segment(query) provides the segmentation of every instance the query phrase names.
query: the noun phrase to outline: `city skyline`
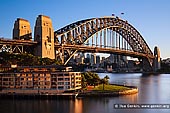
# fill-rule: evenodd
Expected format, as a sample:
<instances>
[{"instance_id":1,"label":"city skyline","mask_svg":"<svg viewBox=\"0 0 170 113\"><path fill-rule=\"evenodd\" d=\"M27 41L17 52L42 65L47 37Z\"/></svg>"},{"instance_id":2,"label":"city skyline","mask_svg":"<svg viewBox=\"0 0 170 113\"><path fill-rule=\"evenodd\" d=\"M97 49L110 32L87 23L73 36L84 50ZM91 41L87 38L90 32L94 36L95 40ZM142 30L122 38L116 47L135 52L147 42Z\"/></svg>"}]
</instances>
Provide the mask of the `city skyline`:
<instances>
[{"instance_id":1,"label":"city skyline","mask_svg":"<svg viewBox=\"0 0 170 113\"><path fill-rule=\"evenodd\" d=\"M69 1L70 0L58 1L51 0L50 2L45 0L37 1L30 0L29 3L19 0L14 1L10 1L6 0L7 1L0 1L1 5L0 9L1 15L0 14L1 19L0 24L0 37L8 38L12 38L12 32L15 20L18 18L23 18L29 21L31 25L32 33L34 33L34 29L35 23L37 16L41 14L49 16L52 20L54 31L76 21L88 18L96 17L111 16L112 14L126 20L136 28L141 34L153 52L154 46L158 46L161 51L161 57L164 59L170 57L170 53L168 53L166 49L169 47L168 41L168 37L170 34L168 31L168 28L170 25L168 11L170 11L168 4L170 3L168 0L158 1L152 1L154 0L146 1L147 0L139 1L131 1L133 0L128 1L120 0L121 1L113 0L107 0L107 2L104 0L93 1L87 0L82 0L81 2L77 0Z\"/></svg>"}]
</instances>

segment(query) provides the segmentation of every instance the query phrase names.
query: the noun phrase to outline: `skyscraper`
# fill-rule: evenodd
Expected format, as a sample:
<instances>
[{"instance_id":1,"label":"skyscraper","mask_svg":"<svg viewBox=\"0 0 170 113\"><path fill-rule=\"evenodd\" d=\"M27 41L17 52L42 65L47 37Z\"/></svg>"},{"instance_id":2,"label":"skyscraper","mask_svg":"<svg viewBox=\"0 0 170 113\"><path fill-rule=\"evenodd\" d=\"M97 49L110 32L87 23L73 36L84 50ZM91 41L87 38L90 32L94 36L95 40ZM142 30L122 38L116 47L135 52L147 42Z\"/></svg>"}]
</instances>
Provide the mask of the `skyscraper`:
<instances>
[{"instance_id":1,"label":"skyscraper","mask_svg":"<svg viewBox=\"0 0 170 113\"><path fill-rule=\"evenodd\" d=\"M97 54L93 53L91 55L91 65L97 64L96 63L96 55Z\"/></svg>"}]
</instances>

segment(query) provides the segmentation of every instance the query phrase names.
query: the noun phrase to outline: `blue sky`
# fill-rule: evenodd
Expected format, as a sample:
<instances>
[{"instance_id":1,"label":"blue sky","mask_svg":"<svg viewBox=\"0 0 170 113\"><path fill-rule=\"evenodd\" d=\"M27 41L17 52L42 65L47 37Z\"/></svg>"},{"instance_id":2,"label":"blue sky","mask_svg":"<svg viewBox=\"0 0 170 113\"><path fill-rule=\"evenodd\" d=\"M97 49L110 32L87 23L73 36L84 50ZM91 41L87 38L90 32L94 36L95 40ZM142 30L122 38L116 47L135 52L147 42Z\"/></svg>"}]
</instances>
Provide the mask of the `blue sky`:
<instances>
[{"instance_id":1,"label":"blue sky","mask_svg":"<svg viewBox=\"0 0 170 113\"><path fill-rule=\"evenodd\" d=\"M52 19L54 30L56 30L78 20L94 17L111 16L112 12L117 16L121 17L122 19L126 20L131 24L139 31L146 41L151 49L152 51L154 48L154 46L158 46L161 51L161 57L164 59L170 57L170 37L170 0L0 0L0 37L8 38L12 38L12 32L14 21L18 18L22 18L26 19L30 22L32 30L33 31L36 19L39 14L47 15ZM123 11L124 15L120 15Z\"/></svg>"}]
</instances>

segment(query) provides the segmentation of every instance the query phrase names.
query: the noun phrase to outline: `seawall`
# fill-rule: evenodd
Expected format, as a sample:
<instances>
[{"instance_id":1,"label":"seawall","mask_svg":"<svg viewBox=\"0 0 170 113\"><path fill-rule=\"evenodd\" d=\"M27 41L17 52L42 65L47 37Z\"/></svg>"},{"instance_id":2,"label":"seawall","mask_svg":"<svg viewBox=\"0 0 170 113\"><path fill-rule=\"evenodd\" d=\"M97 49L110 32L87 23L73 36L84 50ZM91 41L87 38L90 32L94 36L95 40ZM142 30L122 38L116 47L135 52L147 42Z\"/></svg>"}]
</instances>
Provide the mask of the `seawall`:
<instances>
[{"instance_id":1,"label":"seawall","mask_svg":"<svg viewBox=\"0 0 170 113\"><path fill-rule=\"evenodd\" d=\"M115 91L117 92L113 91L98 91L94 90L92 91L88 91L82 92L78 94L78 97L98 97L107 96L111 97L114 96L112 97L124 95L129 95L138 93L138 88L132 88L132 89L121 91Z\"/></svg>"}]
</instances>

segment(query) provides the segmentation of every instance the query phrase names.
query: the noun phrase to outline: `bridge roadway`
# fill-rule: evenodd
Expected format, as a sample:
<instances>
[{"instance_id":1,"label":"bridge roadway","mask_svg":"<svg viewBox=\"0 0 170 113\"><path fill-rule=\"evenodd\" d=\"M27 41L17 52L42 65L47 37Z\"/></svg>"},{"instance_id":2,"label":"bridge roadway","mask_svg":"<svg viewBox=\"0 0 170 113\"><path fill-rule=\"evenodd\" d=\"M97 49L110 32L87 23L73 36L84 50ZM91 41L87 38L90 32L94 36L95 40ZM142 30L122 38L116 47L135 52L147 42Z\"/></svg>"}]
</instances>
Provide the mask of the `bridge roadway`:
<instances>
[{"instance_id":1,"label":"bridge roadway","mask_svg":"<svg viewBox=\"0 0 170 113\"><path fill-rule=\"evenodd\" d=\"M81 45L74 45L62 44L62 47L64 49L74 49L75 51L88 52L104 53L110 53L108 54L112 53L121 55L135 57L139 58L146 57L144 58L149 58L153 59L154 57L154 56L150 54L146 54L132 51L133 50L129 51L131 50L125 50L117 48L100 47L93 46ZM60 48L61 46L60 44L55 44L55 47Z\"/></svg>"},{"instance_id":2,"label":"bridge roadway","mask_svg":"<svg viewBox=\"0 0 170 113\"><path fill-rule=\"evenodd\" d=\"M0 38L0 45L36 45L37 43L37 42L30 40L18 40L10 39L6 39Z\"/></svg>"},{"instance_id":3,"label":"bridge roadway","mask_svg":"<svg viewBox=\"0 0 170 113\"><path fill-rule=\"evenodd\" d=\"M128 56L136 57L138 58L145 57L153 59L154 57L153 55L141 53L128 50L118 49L120 48L99 47L94 46L80 45L75 45L61 44L63 45L59 44L55 44L56 49L57 48L61 48L61 46L65 49L74 49L76 51L89 52L104 53L111 53L123 55ZM0 45L25 45L29 46L36 45L38 42L30 40L18 40L6 39L0 38Z\"/></svg>"}]
</instances>

